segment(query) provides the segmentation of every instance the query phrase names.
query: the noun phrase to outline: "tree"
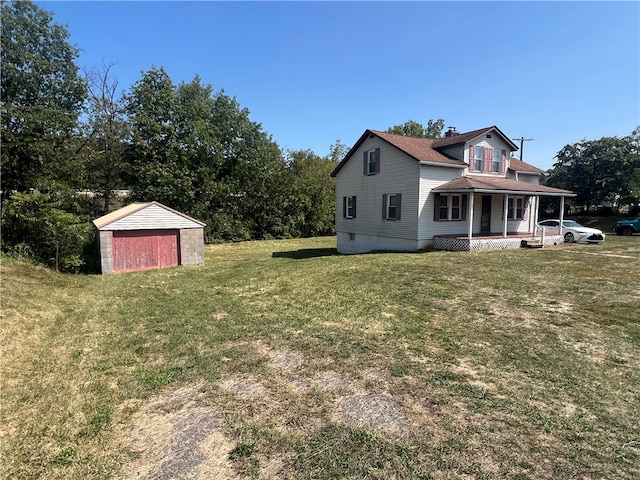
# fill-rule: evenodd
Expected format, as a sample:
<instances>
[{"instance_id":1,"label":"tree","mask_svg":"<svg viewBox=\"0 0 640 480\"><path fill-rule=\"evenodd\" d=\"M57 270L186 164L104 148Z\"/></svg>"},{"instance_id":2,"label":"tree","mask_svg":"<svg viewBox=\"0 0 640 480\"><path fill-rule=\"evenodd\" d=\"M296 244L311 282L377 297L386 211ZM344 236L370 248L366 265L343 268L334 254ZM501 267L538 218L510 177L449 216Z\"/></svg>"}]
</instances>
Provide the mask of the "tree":
<instances>
[{"instance_id":1,"label":"tree","mask_svg":"<svg viewBox=\"0 0 640 480\"><path fill-rule=\"evenodd\" d=\"M440 138L444 135L442 132L444 128L445 122L443 119L434 120L430 119L425 127L414 120L410 120L401 125L396 125L387 129L386 133L401 135L419 138Z\"/></svg>"},{"instance_id":2,"label":"tree","mask_svg":"<svg viewBox=\"0 0 640 480\"><path fill-rule=\"evenodd\" d=\"M349 151L351 149L346 145L344 144L338 139L335 144L331 144L329 155L325 158L336 165L342 161Z\"/></svg>"},{"instance_id":3,"label":"tree","mask_svg":"<svg viewBox=\"0 0 640 480\"><path fill-rule=\"evenodd\" d=\"M154 67L135 83L126 99L133 136L125 154L131 171L129 180L134 198L140 200L154 199L202 220L207 224L205 235L207 240L241 240L291 235L290 200L288 196L289 173L279 148L258 124L249 120L249 111L240 107L236 99L225 95L223 90L214 94L211 86L202 84L197 75L192 82L175 86L164 69Z\"/></svg>"},{"instance_id":4,"label":"tree","mask_svg":"<svg viewBox=\"0 0 640 480\"><path fill-rule=\"evenodd\" d=\"M103 201L103 213L109 213L113 191L123 186L125 169L124 154L126 143L130 135L124 109L124 99L118 88L118 81L111 77L111 69L114 64L103 64L100 69L85 70L85 77L88 88L88 98L86 124L86 140L81 150L85 159L86 179L86 186L99 194Z\"/></svg>"},{"instance_id":5,"label":"tree","mask_svg":"<svg viewBox=\"0 0 640 480\"><path fill-rule=\"evenodd\" d=\"M2 218L3 226L3 247L10 253L40 262L59 271L77 272L86 265L85 249L93 243L93 227L90 222L73 211L72 205L65 204L73 199L70 195L55 193L45 193L35 190L28 193L16 192L8 203Z\"/></svg>"},{"instance_id":6,"label":"tree","mask_svg":"<svg viewBox=\"0 0 640 480\"><path fill-rule=\"evenodd\" d=\"M617 209L622 205L637 204L640 193L640 156L638 148L640 141L640 127L627 137L604 137L598 140L585 140L571 145L567 145L556 155L557 161L550 171L545 183L550 186L572 190L577 194L575 202L585 212L598 205L609 202Z\"/></svg>"},{"instance_id":7,"label":"tree","mask_svg":"<svg viewBox=\"0 0 640 480\"><path fill-rule=\"evenodd\" d=\"M335 179L330 176L337 163L333 158L331 154L327 157L320 157L310 150L288 151L288 165L295 178L294 187L297 208L296 212L297 228L298 234L305 237L334 234L335 208ZM332 147L332 152L338 150Z\"/></svg>"},{"instance_id":8,"label":"tree","mask_svg":"<svg viewBox=\"0 0 640 480\"><path fill-rule=\"evenodd\" d=\"M86 92L85 84L79 75L75 60L78 56L78 49L68 43L69 34L64 27L54 22L51 14L39 8L30 1L2 2L0 6L2 18L0 83L1 87L1 138L2 148L1 161L2 189L3 197L9 197L13 192L39 188L49 189L57 183L78 184L80 176L80 164L74 154L72 140L76 131L77 121Z\"/></svg>"}]
</instances>

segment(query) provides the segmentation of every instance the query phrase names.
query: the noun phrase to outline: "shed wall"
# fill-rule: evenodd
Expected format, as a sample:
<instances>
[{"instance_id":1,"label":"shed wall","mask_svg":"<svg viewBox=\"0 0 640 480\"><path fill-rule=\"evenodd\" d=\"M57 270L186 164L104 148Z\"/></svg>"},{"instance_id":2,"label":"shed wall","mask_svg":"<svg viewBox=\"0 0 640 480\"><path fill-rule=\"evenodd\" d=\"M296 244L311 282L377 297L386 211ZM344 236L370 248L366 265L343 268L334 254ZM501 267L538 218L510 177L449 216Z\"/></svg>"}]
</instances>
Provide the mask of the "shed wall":
<instances>
[{"instance_id":1,"label":"shed wall","mask_svg":"<svg viewBox=\"0 0 640 480\"><path fill-rule=\"evenodd\" d=\"M199 228L197 229L184 229L180 230L181 265L200 265L204 264L204 228Z\"/></svg>"}]
</instances>

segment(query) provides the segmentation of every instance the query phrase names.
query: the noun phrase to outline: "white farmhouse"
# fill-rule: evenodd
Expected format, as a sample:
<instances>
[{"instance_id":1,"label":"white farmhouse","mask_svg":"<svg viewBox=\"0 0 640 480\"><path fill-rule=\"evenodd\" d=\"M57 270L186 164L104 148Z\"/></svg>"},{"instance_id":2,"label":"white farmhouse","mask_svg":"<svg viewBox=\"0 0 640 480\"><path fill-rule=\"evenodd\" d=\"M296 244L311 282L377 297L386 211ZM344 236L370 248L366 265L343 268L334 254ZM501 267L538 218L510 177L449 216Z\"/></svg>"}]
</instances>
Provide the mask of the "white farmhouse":
<instances>
[{"instance_id":1,"label":"white farmhouse","mask_svg":"<svg viewBox=\"0 0 640 480\"><path fill-rule=\"evenodd\" d=\"M518 248L526 240L536 240L545 244L561 243L562 238L549 237L542 239L536 225L540 196L558 197L563 211L565 197L576 196L572 192L540 185L542 170L510 156L518 148L499 128L494 126L465 133L450 129L443 138L434 139L414 138L367 129L331 174L336 180L336 218L337 248L340 253L361 253L378 250L399 251L416 251L429 247L448 250L472 250Z\"/></svg>"}]
</instances>

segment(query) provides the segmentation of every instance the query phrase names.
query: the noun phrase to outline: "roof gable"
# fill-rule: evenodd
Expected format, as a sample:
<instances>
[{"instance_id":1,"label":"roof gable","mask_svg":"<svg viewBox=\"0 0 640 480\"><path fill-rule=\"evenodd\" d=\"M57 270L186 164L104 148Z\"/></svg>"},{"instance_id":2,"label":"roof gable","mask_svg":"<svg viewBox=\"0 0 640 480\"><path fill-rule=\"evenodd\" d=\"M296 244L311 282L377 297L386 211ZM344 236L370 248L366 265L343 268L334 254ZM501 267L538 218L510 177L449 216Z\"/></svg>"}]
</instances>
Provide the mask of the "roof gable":
<instances>
[{"instance_id":1,"label":"roof gable","mask_svg":"<svg viewBox=\"0 0 640 480\"><path fill-rule=\"evenodd\" d=\"M491 132L495 132L506 145L513 151L518 150L518 147L496 126L493 126L484 128L443 138L434 139L433 148L437 149L465 143L473 140L478 137L483 136Z\"/></svg>"},{"instance_id":2,"label":"roof gable","mask_svg":"<svg viewBox=\"0 0 640 480\"><path fill-rule=\"evenodd\" d=\"M154 201L153 202L133 203L108 214L93 220L94 225L100 230L107 229L122 220L135 215L143 210L151 208L156 209L163 209L169 214L176 217L186 228L203 227L205 224L184 214L162 204L158 202Z\"/></svg>"},{"instance_id":3,"label":"roof gable","mask_svg":"<svg viewBox=\"0 0 640 480\"><path fill-rule=\"evenodd\" d=\"M340 170L364 142L368 138L378 137L389 144L405 153L417 161L460 167L464 167L466 165L463 161L453 158L442 153L433 148L433 143L435 139L425 138L418 138L392 134L384 132L367 129L330 175L334 178Z\"/></svg>"}]
</instances>

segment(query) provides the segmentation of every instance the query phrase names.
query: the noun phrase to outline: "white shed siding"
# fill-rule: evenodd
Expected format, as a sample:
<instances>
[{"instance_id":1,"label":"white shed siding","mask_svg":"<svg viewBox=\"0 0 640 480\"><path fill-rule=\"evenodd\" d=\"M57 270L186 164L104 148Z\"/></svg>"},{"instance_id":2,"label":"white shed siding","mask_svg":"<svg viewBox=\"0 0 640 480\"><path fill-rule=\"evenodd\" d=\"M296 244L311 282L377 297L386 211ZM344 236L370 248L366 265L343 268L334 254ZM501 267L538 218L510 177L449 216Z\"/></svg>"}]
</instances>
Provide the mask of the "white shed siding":
<instances>
[{"instance_id":1,"label":"white shed siding","mask_svg":"<svg viewBox=\"0 0 640 480\"><path fill-rule=\"evenodd\" d=\"M435 194L432 193L432 189L462 176L463 169L428 166L422 166L420 173L420 203L421 209L419 215L419 234L418 238L421 240L431 240L436 235L463 234L466 230L466 222L458 221L433 221Z\"/></svg>"},{"instance_id":2,"label":"white shed siding","mask_svg":"<svg viewBox=\"0 0 640 480\"><path fill-rule=\"evenodd\" d=\"M178 229L201 228L203 226L182 216L167 210L157 205L151 205L111 223L99 230L142 230L165 229Z\"/></svg>"},{"instance_id":3,"label":"white shed siding","mask_svg":"<svg viewBox=\"0 0 640 480\"><path fill-rule=\"evenodd\" d=\"M406 239L415 241L417 233L419 174L419 162L377 137L366 140L337 174L336 191L336 231L385 237ZM395 221L382 219L382 195L401 193L401 220ZM363 175L363 152L380 147L380 172L375 175ZM356 219L343 219L343 200L344 196L356 196ZM340 248L340 236L338 238Z\"/></svg>"}]
</instances>

